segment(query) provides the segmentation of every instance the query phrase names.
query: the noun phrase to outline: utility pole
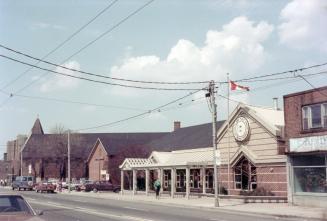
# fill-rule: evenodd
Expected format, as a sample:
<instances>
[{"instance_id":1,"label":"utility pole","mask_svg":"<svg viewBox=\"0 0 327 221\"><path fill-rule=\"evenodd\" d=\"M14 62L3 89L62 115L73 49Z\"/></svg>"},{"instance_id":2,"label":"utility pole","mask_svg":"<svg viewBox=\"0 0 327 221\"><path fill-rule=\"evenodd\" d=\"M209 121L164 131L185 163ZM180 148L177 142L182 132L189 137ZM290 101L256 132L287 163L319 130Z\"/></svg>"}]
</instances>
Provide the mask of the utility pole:
<instances>
[{"instance_id":1,"label":"utility pole","mask_svg":"<svg viewBox=\"0 0 327 221\"><path fill-rule=\"evenodd\" d=\"M219 154L217 147L217 128L216 124L217 120L217 112L216 108L217 106L215 102L215 82L213 81L212 80L209 84L209 93L205 96L210 96L210 99L212 116L213 142L213 156L214 176L214 189L215 196L214 205L215 207L219 207L218 190L219 190L218 177L218 171L217 166Z\"/></svg>"},{"instance_id":2,"label":"utility pole","mask_svg":"<svg viewBox=\"0 0 327 221\"><path fill-rule=\"evenodd\" d=\"M67 152L68 158L68 190L70 194L71 190L71 172L70 157L70 130L68 130L68 142L67 140L68 148L68 154Z\"/></svg>"}]
</instances>

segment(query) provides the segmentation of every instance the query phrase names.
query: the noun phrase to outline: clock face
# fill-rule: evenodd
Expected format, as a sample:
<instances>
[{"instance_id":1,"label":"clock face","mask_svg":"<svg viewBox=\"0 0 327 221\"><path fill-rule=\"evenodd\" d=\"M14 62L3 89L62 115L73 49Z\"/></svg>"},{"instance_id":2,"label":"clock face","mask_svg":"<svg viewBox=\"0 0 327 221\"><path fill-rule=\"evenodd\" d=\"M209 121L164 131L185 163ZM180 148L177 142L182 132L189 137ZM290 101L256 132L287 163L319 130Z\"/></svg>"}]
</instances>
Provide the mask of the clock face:
<instances>
[{"instance_id":1,"label":"clock face","mask_svg":"<svg viewBox=\"0 0 327 221\"><path fill-rule=\"evenodd\" d=\"M233 126L233 132L234 136L237 141L243 141L248 137L249 133L249 125L248 120L244 117L239 117L235 122Z\"/></svg>"}]
</instances>

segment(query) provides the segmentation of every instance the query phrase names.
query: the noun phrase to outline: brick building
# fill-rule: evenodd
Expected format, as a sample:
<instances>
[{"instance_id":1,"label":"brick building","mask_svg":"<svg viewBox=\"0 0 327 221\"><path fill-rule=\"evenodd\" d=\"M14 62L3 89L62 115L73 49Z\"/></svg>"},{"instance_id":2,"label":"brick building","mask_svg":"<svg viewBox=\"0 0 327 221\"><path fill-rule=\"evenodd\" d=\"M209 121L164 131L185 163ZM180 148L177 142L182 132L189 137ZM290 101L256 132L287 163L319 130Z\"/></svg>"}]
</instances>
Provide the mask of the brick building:
<instances>
[{"instance_id":1,"label":"brick building","mask_svg":"<svg viewBox=\"0 0 327 221\"><path fill-rule=\"evenodd\" d=\"M100 170L106 170L105 175L110 174L113 181L119 180L119 170L117 179L114 175L115 173L114 167L118 171L118 166L124 158L119 155L126 154L123 156L138 156L143 157L145 152L150 154L151 150L147 149L143 151L139 151L142 145L167 133L87 133L70 133L70 149L71 175L72 179L89 178L96 180L100 177L93 175L98 173L99 163L100 165ZM67 150L68 138L67 134L45 134L39 119L37 119L34 124L28 137L22 149L22 174L34 176L39 179L47 179L51 178L65 180L68 176L67 172L68 166L67 164L68 160ZM93 163L93 158L89 156L93 150L97 149L101 142L101 147L106 150L105 155L101 155L101 161ZM90 158L90 171L89 169L88 158ZM137 148L134 152L129 150ZM97 164L96 168L95 170L93 164ZM110 165L110 171L108 167Z\"/></svg>"},{"instance_id":2,"label":"brick building","mask_svg":"<svg viewBox=\"0 0 327 221\"><path fill-rule=\"evenodd\" d=\"M11 162L7 161L7 153L4 153L4 155L3 160L0 160L0 180L4 181L5 180L9 181L8 180L8 175L10 172L10 163Z\"/></svg>"},{"instance_id":3,"label":"brick building","mask_svg":"<svg viewBox=\"0 0 327 221\"><path fill-rule=\"evenodd\" d=\"M240 104L230 116L230 128L227 121L217 122L218 135L218 149L220 153L220 161L218 177L218 181L221 188L221 194L240 195L246 195L253 194L287 199L287 181L285 147L283 130L284 126L284 112L277 109L256 107ZM193 193L212 194L214 185L213 180L212 124L204 124L186 128L182 128L158 140L152 141L150 145L159 151L154 151L149 158L126 158L124 162L120 167L122 171L121 177L130 182L129 185L122 183L126 189L133 187L133 191L140 190L150 190L154 177L160 177L163 191L170 192L172 197L176 193L184 192L187 196Z\"/></svg>"},{"instance_id":4,"label":"brick building","mask_svg":"<svg viewBox=\"0 0 327 221\"><path fill-rule=\"evenodd\" d=\"M93 147L89 153L87 160L88 170L89 179L94 180L109 180L115 184L120 184L120 173L119 166L123 161L127 157L147 157L151 152L151 147L146 144L153 140L157 139L168 133L111 133L99 137L96 141Z\"/></svg>"},{"instance_id":5,"label":"brick building","mask_svg":"<svg viewBox=\"0 0 327 221\"><path fill-rule=\"evenodd\" d=\"M7 175L7 179L9 182L13 179L12 178L21 174L21 150L25 143L27 139L27 136L25 135L18 135L15 140L9 141L7 143L7 151L6 149L7 157L6 157L9 164L9 169Z\"/></svg>"},{"instance_id":6,"label":"brick building","mask_svg":"<svg viewBox=\"0 0 327 221\"><path fill-rule=\"evenodd\" d=\"M285 126L285 133L287 144L288 166L288 201L295 204L313 206L320 206L327 207L327 87L322 87L317 89L305 91L284 96Z\"/></svg>"}]
</instances>

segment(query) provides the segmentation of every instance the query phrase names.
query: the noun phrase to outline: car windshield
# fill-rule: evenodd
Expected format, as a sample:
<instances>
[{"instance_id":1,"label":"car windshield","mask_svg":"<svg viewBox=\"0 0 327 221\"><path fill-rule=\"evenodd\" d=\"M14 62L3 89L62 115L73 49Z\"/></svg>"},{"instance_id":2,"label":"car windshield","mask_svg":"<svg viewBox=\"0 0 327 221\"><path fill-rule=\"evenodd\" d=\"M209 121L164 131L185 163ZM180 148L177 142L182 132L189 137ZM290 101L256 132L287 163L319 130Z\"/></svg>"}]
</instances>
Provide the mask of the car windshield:
<instances>
[{"instance_id":1,"label":"car windshield","mask_svg":"<svg viewBox=\"0 0 327 221\"><path fill-rule=\"evenodd\" d=\"M0 214L3 213L16 212L20 212L25 213L32 214L32 212L24 199L20 196L12 196L8 195L2 196L0 194Z\"/></svg>"}]
</instances>

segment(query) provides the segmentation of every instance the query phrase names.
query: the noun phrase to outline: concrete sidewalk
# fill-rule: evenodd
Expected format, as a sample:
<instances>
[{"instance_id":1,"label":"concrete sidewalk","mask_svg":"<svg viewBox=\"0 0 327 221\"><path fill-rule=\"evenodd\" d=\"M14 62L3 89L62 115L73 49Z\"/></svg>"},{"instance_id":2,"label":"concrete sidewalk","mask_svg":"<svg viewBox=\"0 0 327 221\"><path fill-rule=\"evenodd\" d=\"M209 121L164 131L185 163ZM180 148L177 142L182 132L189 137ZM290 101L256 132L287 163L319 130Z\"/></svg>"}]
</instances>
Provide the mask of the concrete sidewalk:
<instances>
[{"instance_id":1,"label":"concrete sidewalk","mask_svg":"<svg viewBox=\"0 0 327 221\"><path fill-rule=\"evenodd\" d=\"M150 203L157 204L163 204L179 206L184 207L190 207L212 209L241 214L244 213L249 214L254 214L278 217L282 217L295 218L297 217L306 218L309 220L317 219L316 220L327 220L327 208L321 208L305 207L290 205L287 203L245 203L241 200L227 199L219 199L220 207L214 207L214 198L210 197L204 197L198 198L197 196L193 196L188 199L182 196L173 198L167 195L161 196L159 200L155 199L155 195L151 194L147 196L141 193L136 195L132 195L131 193L124 193L124 195L118 194L120 193L104 192L95 193L91 192L86 193L84 192L78 192L72 191L70 194L86 197L91 197L107 199L111 199L129 201L137 201ZM64 192L58 194L69 194L68 192L64 191Z\"/></svg>"}]
</instances>

